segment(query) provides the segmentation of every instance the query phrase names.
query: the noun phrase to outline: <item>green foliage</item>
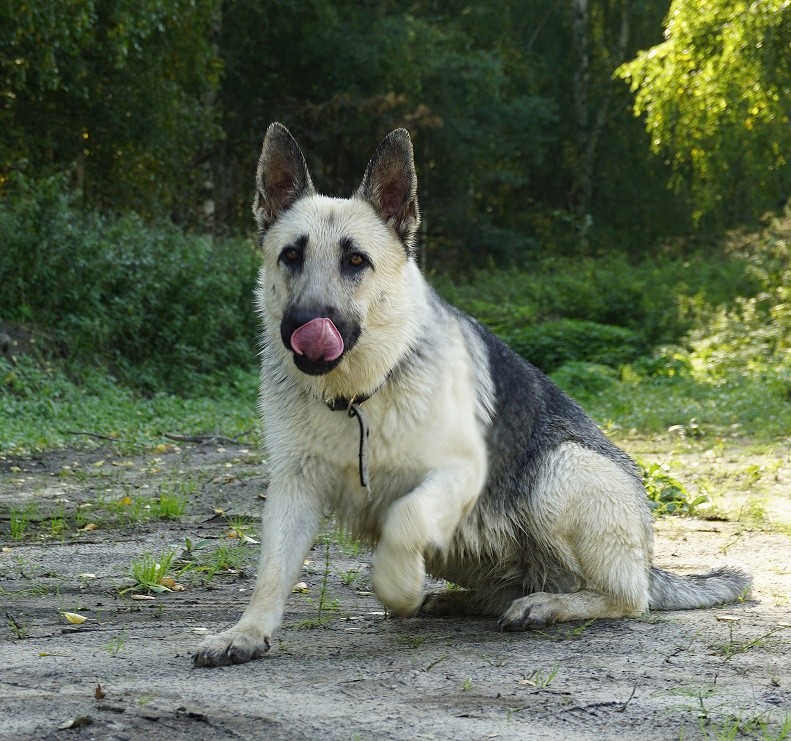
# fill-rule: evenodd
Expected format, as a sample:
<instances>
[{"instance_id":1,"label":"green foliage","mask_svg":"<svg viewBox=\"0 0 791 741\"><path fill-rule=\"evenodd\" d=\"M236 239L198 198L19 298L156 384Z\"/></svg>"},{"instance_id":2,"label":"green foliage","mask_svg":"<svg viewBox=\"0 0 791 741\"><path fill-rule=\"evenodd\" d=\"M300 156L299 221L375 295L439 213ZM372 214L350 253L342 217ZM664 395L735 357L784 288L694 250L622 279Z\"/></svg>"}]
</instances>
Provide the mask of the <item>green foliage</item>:
<instances>
[{"instance_id":1,"label":"green foliage","mask_svg":"<svg viewBox=\"0 0 791 741\"><path fill-rule=\"evenodd\" d=\"M503 336L526 325L565 318L623 327L639 335L650 346L679 341L700 318L718 305L731 302L738 296L753 296L759 292L762 281L755 270L750 270L750 257L732 250L724 255L719 247L716 253L707 251L662 254L632 262L620 253L611 253L595 259L548 257L519 269L493 269L472 271L463 280L453 283L447 275L439 274L431 278L437 290L450 302L479 319L496 333Z\"/></svg>"},{"instance_id":2,"label":"green foliage","mask_svg":"<svg viewBox=\"0 0 791 741\"><path fill-rule=\"evenodd\" d=\"M550 372L570 361L585 361L596 364L617 367L637 358L647 350L646 342L636 333L624 328L579 320L563 319L543 323L534 327L513 328L504 338L515 351L546 372Z\"/></svg>"},{"instance_id":3,"label":"green foliage","mask_svg":"<svg viewBox=\"0 0 791 741\"><path fill-rule=\"evenodd\" d=\"M649 503L656 516L674 515L694 516L698 507L708 501L708 497L704 495L693 496L680 481L669 475L661 464L654 463L646 464L639 462L644 486L648 495Z\"/></svg>"},{"instance_id":4,"label":"green foliage","mask_svg":"<svg viewBox=\"0 0 791 741\"><path fill-rule=\"evenodd\" d=\"M653 151L671 156L677 188L683 184L693 192L696 219L712 212L727 224L754 216L764 209L777 207L778 200L788 195L791 176L787 158L791 147L791 132L787 102L791 88L791 11L786 0L713 0L673 0L668 16L664 42L639 54L635 60L623 66L619 72L636 94L634 112L645 117Z\"/></svg>"},{"instance_id":5,"label":"green foliage","mask_svg":"<svg viewBox=\"0 0 791 741\"><path fill-rule=\"evenodd\" d=\"M174 226L147 227L136 215L113 218L77 210L56 179L31 184L19 179L14 185L13 197L0 202L0 286L0 314L5 318L52 328L65 354L78 361L111 363L121 378L139 387L184 390L197 376L251 365L255 351L255 323L251 301L259 257L246 242L188 236Z\"/></svg>"},{"instance_id":6,"label":"green foliage","mask_svg":"<svg viewBox=\"0 0 791 741\"><path fill-rule=\"evenodd\" d=\"M189 399L162 392L142 395L123 386L99 368L82 367L77 378L70 378L57 364L39 365L32 357L23 355L13 363L0 356L0 451L9 450L19 451L85 444L94 439L68 434L75 431L86 431L109 438L120 451L130 453L161 443L164 431L185 434L219 433L228 436L236 436L255 427L256 417L255 405L257 377L254 371L230 373L213 383L208 380L193 388Z\"/></svg>"},{"instance_id":7,"label":"green foliage","mask_svg":"<svg viewBox=\"0 0 791 741\"><path fill-rule=\"evenodd\" d=\"M5 174L17 168L38 176L71 170L75 184L87 203L155 214L189 211L209 172L195 163L219 134L210 97L219 82L220 64L211 34L219 19L220 1L152 0L143 3L132 0L74 0L67 2L28 0L3 3L0 9L0 125L4 133L0 145L0 188Z\"/></svg>"},{"instance_id":8,"label":"green foliage","mask_svg":"<svg viewBox=\"0 0 791 741\"><path fill-rule=\"evenodd\" d=\"M124 594L130 591L142 591L159 593L173 591L168 587L163 585L161 580L168 576L177 553L173 549L155 555L146 553L135 559L130 563L129 574L135 582L132 586L121 590L120 594Z\"/></svg>"},{"instance_id":9,"label":"green foliage","mask_svg":"<svg viewBox=\"0 0 791 741\"><path fill-rule=\"evenodd\" d=\"M563 364L551 374L551 379L562 389L573 397L585 397L597 394L603 391L619 380L617 371L606 365L577 361L571 361Z\"/></svg>"}]
</instances>

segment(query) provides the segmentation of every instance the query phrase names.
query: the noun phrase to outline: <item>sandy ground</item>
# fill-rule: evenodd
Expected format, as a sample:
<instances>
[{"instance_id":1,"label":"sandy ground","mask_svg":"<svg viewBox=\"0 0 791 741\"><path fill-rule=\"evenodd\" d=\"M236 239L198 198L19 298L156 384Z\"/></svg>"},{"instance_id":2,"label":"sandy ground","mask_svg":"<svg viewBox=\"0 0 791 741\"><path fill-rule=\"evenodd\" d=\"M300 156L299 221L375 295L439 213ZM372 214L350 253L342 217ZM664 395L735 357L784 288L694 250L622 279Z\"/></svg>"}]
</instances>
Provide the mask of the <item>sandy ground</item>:
<instances>
[{"instance_id":1,"label":"sandy ground","mask_svg":"<svg viewBox=\"0 0 791 741\"><path fill-rule=\"evenodd\" d=\"M370 554L329 533L310 555L303 572L304 590L292 594L284 625L267 657L248 665L209 670L192 668L191 656L203 635L231 625L243 609L253 584L257 546L229 537L230 523L259 512L266 487L266 468L253 450L213 445L164 446L147 456L123 457L108 449L56 452L26 459L0 459L0 618L0 738L9 739L80 737L102 739L175 738L360 739L602 739L779 738L791 733L791 544L788 528L772 530L738 523L671 518L657 522L657 564L681 572L704 570L723 556L744 562L756 577L752 601L704 611L653 613L644 618L561 625L540 633L501 634L490 619L389 618L370 592ZM175 578L186 588L142 601L118 592L131 585L130 564L144 553L158 554L174 550L178 568L193 565ZM132 516L134 502L174 489L188 496L187 512L177 521L145 520L145 509ZM791 456L781 449L771 494L782 511L791 496ZM220 545L242 557L234 569L210 574L209 557ZM23 537L11 539L11 510L21 511L34 501ZM62 612L77 612L89 620L79 625L68 624ZM60 534L50 518L63 515L68 528Z\"/></svg>"}]
</instances>

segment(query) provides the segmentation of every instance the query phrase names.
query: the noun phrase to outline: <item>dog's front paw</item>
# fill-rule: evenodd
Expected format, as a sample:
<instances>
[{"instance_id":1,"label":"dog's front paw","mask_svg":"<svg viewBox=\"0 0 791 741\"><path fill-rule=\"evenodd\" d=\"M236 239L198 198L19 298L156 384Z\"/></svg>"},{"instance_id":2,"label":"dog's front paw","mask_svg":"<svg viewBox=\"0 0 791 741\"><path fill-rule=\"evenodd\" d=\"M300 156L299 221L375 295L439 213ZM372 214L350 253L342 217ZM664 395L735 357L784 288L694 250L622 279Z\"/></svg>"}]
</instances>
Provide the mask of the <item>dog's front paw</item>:
<instances>
[{"instance_id":1,"label":"dog's front paw","mask_svg":"<svg viewBox=\"0 0 791 741\"><path fill-rule=\"evenodd\" d=\"M562 606L562 595L553 594L541 592L537 592L521 598L514 600L499 620L498 625L502 630L511 631L520 631L541 628L556 622L560 619Z\"/></svg>"},{"instance_id":2,"label":"dog's front paw","mask_svg":"<svg viewBox=\"0 0 791 741\"><path fill-rule=\"evenodd\" d=\"M371 578L374 591L379 600L396 615L406 617L414 614L422 604L424 596L423 586L425 571L421 554L410 555L391 551L380 544L375 554Z\"/></svg>"},{"instance_id":3,"label":"dog's front paw","mask_svg":"<svg viewBox=\"0 0 791 741\"><path fill-rule=\"evenodd\" d=\"M199 647L193 658L193 666L198 667L212 667L246 663L263 657L269 650L271 645L269 637L253 628L235 626L230 629L206 639Z\"/></svg>"}]
</instances>

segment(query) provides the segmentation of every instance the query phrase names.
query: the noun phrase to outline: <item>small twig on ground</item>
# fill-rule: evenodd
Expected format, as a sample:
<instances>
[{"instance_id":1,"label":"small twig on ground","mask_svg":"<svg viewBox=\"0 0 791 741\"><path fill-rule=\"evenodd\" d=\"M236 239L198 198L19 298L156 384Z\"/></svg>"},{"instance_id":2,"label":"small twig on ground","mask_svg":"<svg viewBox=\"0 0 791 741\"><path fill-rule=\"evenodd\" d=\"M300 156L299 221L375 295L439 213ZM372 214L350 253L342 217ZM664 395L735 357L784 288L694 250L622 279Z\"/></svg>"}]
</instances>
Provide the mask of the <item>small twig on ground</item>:
<instances>
[{"instance_id":1,"label":"small twig on ground","mask_svg":"<svg viewBox=\"0 0 791 741\"><path fill-rule=\"evenodd\" d=\"M86 431L77 431L67 430L62 434L88 436L93 438L105 440L113 442L117 442L119 440L117 438Z\"/></svg>"},{"instance_id":2,"label":"small twig on ground","mask_svg":"<svg viewBox=\"0 0 791 741\"><path fill-rule=\"evenodd\" d=\"M616 710L616 712L625 712L629 704L633 698L635 694L637 689L637 685L635 685L629 697L625 703L621 707Z\"/></svg>"},{"instance_id":3,"label":"small twig on ground","mask_svg":"<svg viewBox=\"0 0 791 741\"><path fill-rule=\"evenodd\" d=\"M180 435L168 433L163 433L164 438L177 442L186 442L200 444L213 444L217 443L224 444L240 444L242 438L252 433L256 429L254 427L239 434L236 438L232 438L220 435Z\"/></svg>"}]
</instances>

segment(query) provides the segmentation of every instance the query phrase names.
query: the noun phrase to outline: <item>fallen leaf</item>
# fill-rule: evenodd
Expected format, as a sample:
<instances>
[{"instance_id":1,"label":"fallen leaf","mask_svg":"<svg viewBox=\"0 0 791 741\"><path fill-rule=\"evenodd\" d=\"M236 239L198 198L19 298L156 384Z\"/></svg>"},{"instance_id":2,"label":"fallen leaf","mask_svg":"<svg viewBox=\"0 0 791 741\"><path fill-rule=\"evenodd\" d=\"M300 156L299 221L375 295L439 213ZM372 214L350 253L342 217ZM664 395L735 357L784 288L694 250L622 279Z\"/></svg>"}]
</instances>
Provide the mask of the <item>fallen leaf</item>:
<instances>
[{"instance_id":1,"label":"fallen leaf","mask_svg":"<svg viewBox=\"0 0 791 741\"><path fill-rule=\"evenodd\" d=\"M116 467L130 468L135 466L134 461L112 461L112 465Z\"/></svg>"},{"instance_id":2,"label":"fallen leaf","mask_svg":"<svg viewBox=\"0 0 791 741\"><path fill-rule=\"evenodd\" d=\"M76 575L79 577L77 578L86 579L95 579L97 578L95 574L93 573L83 573Z\"/></svg>"},{"instance_id":3,"label":"fallen leaf","mask_svg":"<svg viewBox=\"0 0 791 741\"><path fill-rule=\"evenodd\" d=\"M726 622L739 622L741 619L741 617L732 615L724 614L716 615L715 618L717 621Z\"/></svg>"},{"instance_id":4,"label":"fallen leaf","mask_svg":"<svg viewBox=\"0 0 791 741\"><path fill-rule=\"evenodd\" d=\"M70 612L63 612L61 613L68 623L72 624L77 625L84 623L88 618L79 614Z\"/></svg>"},{"instance_id":5,"label":"fallen leaf","mask_svg":"<svg viewBox=\"0 0 791 741\"><path fill-rule=\"evenodd\" d=\"M299 582L291 589L292 593L305 593L309 591L308 585L304 582Z\"/></svg>"},{"instance_id":6,"label":"fallen leaf","mask_svg":"<svg viewBox=\"0 0 791 741\"><path fill-rule=\"evenodd\" d=\"M198 634L205 634L209 632L209 629L205 627L197 627L192 629L192 632Z\"/></svg>"},{"instance_id":7,"label":"fallen leaf","mask_svg":"<svg viewBox=\"0 0 791 741\"><path fill-rule=\"evenodd\" d=\"M105 693L102 689L101 685L97 683L97 685L95 689L95 696L96 700L102 700L106 697Z\"/></svg>"},{"instance_id":8,"label":"fallen leaf","mask_svg":"<svg viewBox=\"0 0 791 741\"><path fill-rule=\"evenodd\" d=\"M96 523L90 522L92 523L87 523L83 528L82 526L81 530L84 531L88 532L98 530L100 526Z\"/></svg>"},{"instance_id":9,"label":"fallen leaf","mask_svg":"<svg viewBox=\"0 0 791 741\"><path fill-rule=\"evenodd\" d=\"M165 576L160 579L159 584L164 587L172 591L177 592L185 591L185 587L177 582L174 578L169 576Z\"/></svg>"},{"instance_id":10,"label":"fallen leaf","mask_svg":"<svg viewBox=\"0 0 791 741\"><path fill-rule=\"evenodd\" d=\"M243 544L258 544L258 541L249 536L246 535L242 537L241 542Z\"/></svg>"},{"instance_id":11,"label":"fallen leaf","mask_svg":"<svg viewBox=\"0 0 791 741\"><path fill-rule=\"evenodd\" d=\"M106 462L105 460L98 460L93 463L93 466L98 468L99 467L103 466Z\"/></svg>"},{"instance_id":12,"label":"fallen leaf","mask_svg":"<svg viewBox=\"0 0 791 741\"><path fill-rule=\"evenodd\" d=\"M132 594L129 599L140 601L152 601L156 599L153 595L136 594Z\"/></svg>"}]
</instances>

